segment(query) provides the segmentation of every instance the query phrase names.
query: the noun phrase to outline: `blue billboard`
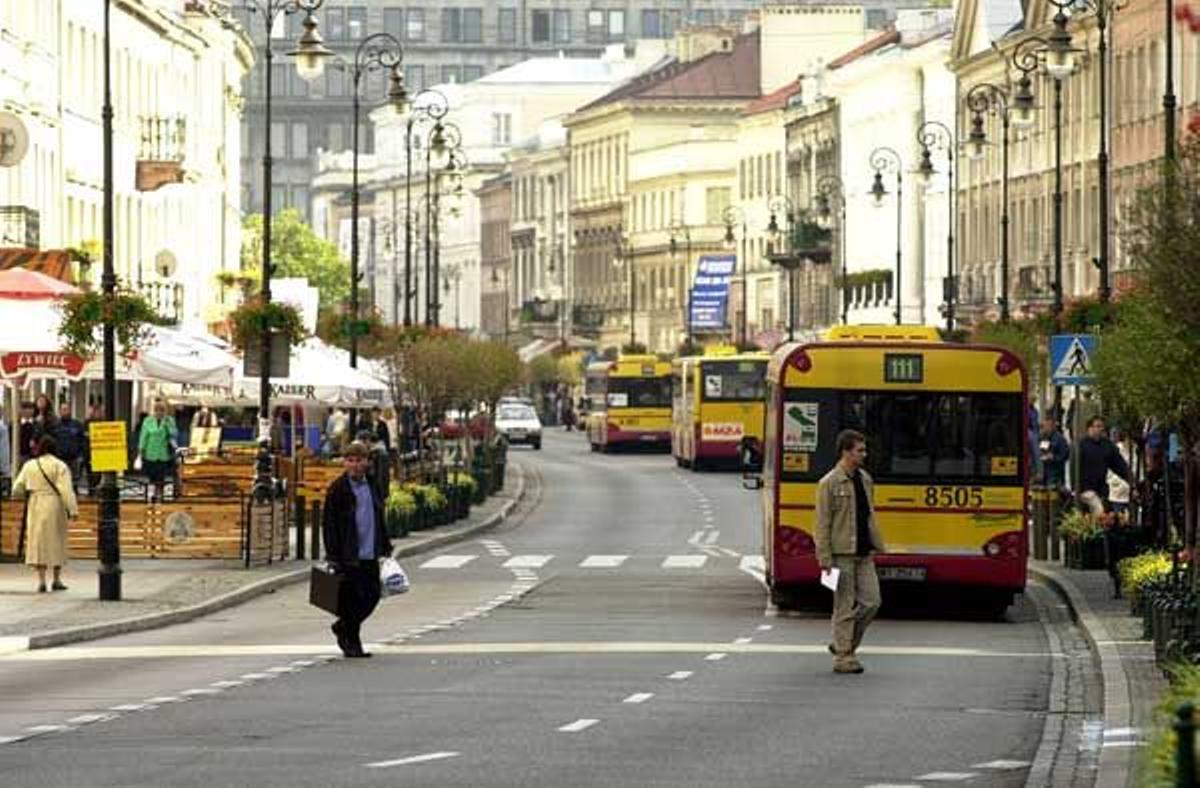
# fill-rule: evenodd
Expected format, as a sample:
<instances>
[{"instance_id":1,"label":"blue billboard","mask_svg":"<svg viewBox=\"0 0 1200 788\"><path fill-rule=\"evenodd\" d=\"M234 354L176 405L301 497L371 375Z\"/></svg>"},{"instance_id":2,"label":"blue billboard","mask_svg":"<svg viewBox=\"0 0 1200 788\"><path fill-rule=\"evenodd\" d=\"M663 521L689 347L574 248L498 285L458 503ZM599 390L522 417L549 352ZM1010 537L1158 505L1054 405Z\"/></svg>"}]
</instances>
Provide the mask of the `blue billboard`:
<instances>
[{"instance_id":1,"label":"blue billboard","mask_svg":"<svg viewBox=\"0 0 1200 788\"><path fill-rule=\"evenodd\" d=\"M730 286L736 266L737 258L733 253L722 255L702 255L699 260L695 278L690 293L690 325L692 329L725 329L727 325L727 312Z\"/></svg>"}]
</instances>

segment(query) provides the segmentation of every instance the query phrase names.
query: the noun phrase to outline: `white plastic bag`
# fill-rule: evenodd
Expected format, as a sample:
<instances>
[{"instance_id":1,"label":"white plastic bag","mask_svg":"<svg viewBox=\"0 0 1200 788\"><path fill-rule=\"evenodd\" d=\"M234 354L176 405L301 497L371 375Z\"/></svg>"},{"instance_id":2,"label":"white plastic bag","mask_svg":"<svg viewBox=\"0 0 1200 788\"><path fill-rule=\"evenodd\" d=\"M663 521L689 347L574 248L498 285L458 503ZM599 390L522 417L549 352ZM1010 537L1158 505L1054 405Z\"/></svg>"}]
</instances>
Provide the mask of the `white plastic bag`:
<instances>
[{"instance_id":1,"label":"white plastic bag","mask_svg":"<svg viewBox=\"0 0 1200 788\"><path fill-rule=\"evenodd\" d=\"M382 560L380 567L382 596L393 596L407 593L410 589L409 579L399 563L392 556Z\"/></svg>"}]
</instances>

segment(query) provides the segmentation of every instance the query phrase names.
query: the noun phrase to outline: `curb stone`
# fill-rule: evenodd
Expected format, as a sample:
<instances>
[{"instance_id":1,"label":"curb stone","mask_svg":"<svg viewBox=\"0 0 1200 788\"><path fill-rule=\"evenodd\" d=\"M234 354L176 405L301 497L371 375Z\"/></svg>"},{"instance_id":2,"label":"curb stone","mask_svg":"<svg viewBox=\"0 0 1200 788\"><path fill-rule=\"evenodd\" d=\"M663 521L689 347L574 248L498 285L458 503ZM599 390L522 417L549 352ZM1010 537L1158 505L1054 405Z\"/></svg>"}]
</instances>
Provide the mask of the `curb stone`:
<instances>
[{"instance_id":1,"label":"curb stone","mask_svg":"<svg viewBox=\"0 0 1200 788\"><path fill-rule=\"evenodd\" d=\"M52 631L29 636L24 649L20 649L14 638L7 638L5 651L43 649L165 627L193 620L227 608L239 605L258 597L306 580L310 576L311 564L302 568L251 583L197 604L175 610ZM431 551L472 537L501 524L525 497L527 473L520 463L512 463L517 470L516 489L512 498L502 505L500 509L477 524L467 526L455 531L437 535L420 543L398 548L393 554L398 559Z\"/></svg>"},{"instance_id":2,"label":"curb stone","mask_svg":"<svg viewBox=\"0 0 1200 788\"><path fill-rule=\"evenodd\" d=\"M1067 602L1073 617L1078 623L1099 659L1103 686L1104 729L1109 730L1128 729L1132 724L1132 711L1129 684L1117 647L1102 620L1093 613L1085 597L1069 579L1057 576L1042 569L1030 565L1029 573L1050 587ZM1120 747L1101 747L1095 788L1125 788L1129 783L1136 748Z\"/></svg>"}]
</instances>

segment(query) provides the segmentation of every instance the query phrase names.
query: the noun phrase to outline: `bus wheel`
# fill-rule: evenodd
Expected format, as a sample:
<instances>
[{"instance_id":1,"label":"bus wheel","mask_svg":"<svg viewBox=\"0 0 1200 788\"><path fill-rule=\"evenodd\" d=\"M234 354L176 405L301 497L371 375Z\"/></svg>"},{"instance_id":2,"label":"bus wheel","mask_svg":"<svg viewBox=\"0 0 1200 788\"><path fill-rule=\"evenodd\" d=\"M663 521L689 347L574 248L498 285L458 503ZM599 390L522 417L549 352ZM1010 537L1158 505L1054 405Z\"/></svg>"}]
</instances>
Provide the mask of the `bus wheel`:
<instances>
[{"instance_id":1,"label":"bus wheel","mask_svg":"<svg viewBox=\"0 0 1200 788\"><path fill-rule=\"evenodd\" d=\"M773 606L781 610L799 610L805 607L806 595L798 588L791 586L783 586L773 585L770 589L770 601Z\"/></svg>"},{"instance_id":2,"label":"bus wheel","mask_svg":"<svg viewBox=\"0 0 1200 788\"><path fill-rule=\"evenodd\" d=\"M983 620L992 621L1007 621L1007 609L1013 602L1013 595L1006 592L995 592L984 595L979 601L977 609L979 617Z\"/></svg>"}]
</instances>

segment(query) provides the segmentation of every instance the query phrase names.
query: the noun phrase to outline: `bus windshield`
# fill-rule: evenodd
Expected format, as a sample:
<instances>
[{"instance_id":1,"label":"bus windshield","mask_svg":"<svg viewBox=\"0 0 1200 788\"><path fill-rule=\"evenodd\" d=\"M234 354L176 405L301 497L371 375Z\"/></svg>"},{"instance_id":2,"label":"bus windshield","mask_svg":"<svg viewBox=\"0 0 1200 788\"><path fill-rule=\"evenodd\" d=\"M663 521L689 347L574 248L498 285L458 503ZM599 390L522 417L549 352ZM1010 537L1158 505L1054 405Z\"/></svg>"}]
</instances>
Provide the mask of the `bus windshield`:
<instances>
[{"instance_id":1,"label":"bus windshield","mask_svg":"<svg viewBox=\"0 0 1200 788\"><path fill-rule=\"evenodd\" d=\"M646 378L627 378L611 377L608 383L608 406L613 408L630 407L671 407L671 381L669 377Z\"/></svg>"},{"instance_id":2,"label":"bus windshield","mask_svg":"<svg viewBox=\"0 0 1200 788\"><path fill-rule=\"evenodd\" d=\"M868 437L867 469L877 481L899 482L932 479L978 484L1019 483L1025 455L1022 425L1023 406L1021 394L946 392L841 392L839 427L858 429Z\"/></svg>"},{"instance_id":3,"label":"bus windshield","mask_svg":"<svg viewBox=\"0 0 1200 788\"><path fill-rule=\"evenodd\" d=\"M703 384L702 388L704 401L712 402L731 401L737 402L752 401L764 401L766 394L766 361L723 361L721 362L707 362L702 365Z\"/></svg>"}]
</instances>

